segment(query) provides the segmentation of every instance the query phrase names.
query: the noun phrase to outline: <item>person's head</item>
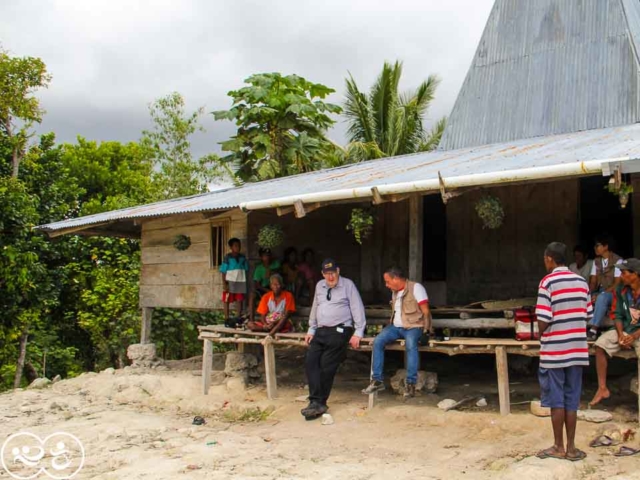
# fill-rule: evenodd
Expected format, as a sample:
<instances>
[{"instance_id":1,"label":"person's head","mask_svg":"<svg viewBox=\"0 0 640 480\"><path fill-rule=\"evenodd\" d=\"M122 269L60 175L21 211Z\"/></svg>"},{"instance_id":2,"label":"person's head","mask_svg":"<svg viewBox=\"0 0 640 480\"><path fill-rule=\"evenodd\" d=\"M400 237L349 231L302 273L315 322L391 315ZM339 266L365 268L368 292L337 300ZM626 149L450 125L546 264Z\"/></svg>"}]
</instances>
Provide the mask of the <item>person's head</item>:
<instances>
[{"instance_id":1,"label":"person's head","mask_svg":"<svg viewBox=\"0 0 640 480\"><path fill-rule=\"evenodd\" d=\"M383 277L385 282L385 286L394 292L400 291L405 288L406 282L406 276L401 268L397 266L391 266L385 270Z\"/></svg>"},{"instance_id":2,"label":"person's head","mask_svg":"<svg viewBox=\"0 0 640 480\"><path fill-rule=\"evenodd\" d=\"M277 298L278 295L279 296L282 291L284 282L282 276L279 274L274 274L270 276L270 286L271 290Z\"/></svg>"},{"instance_id":3,"label":"person's head","mask_svg":"<svg viewBox=\"0 0 640 480\"><path fill-rule=\"evenodd\" d=\"M235 238L231 238L228 242L228 245L232 252L235 253L239 253L241 249L241 241L237 238L233 237Z\"/></svg>"},{"instance_id":4,"label":"person's head","mask_svg":"<svg viewBox=\"0 0 640 480\"><path fill-rule=\"evenodd\" d=\"M315 261L315 254L313 250L309 248L306 248L302 253L302 259L307 265L312 266Z\"/></svg>"},{"instance_id":5,"label":"person's head","mask_svg":"<svg viewBox=\"0 0 640 480\"><path fill-rule=\"evenodd\" d=\"M578 245L574 247L573 251L574 259L578 268L580 268L586 263L588 256L587 252L585 248L579 245Z\"/></svg>"},{"instance_id":6,"label":"person's head","mask_svg":"<svg viewBox=\"0 0 640 480\"><path fill-rule=\"evenodd\" d=\"M602 234L597 236L594 240L594 251L597 256L603 256L610 251L611 244L611 240L609 236L605 234Z\"/></svg>"},{"instance_id":7,"label":"person's head","mask_svg":"<svg viewBox=\"0 0 640 480\"><path fill-rule=\"evenodd\" d=\"M640 260L635 258L630 258L625 260L621 263L615 266L621 271L621 279L624 284L630 286L628 285L640 286Z\"/></svg>"},{"instance_id":8,"label":"person's head","mask_svg":"<svg viewBox=\"0 0 640 480\"><path fill-rule=\"evenodd\" d=\"M546 248L544 254L544 263L547 271L551 271L557 267L566 265L566 245L560 242L551 242Z\"/></svg>"},{"instance_id":9,"label":"person's head","mask_svg":"<svg viewBox=\"0 0 640 480\"><path fill-rule=\"evenodd\" d=\"M340 273L340 269L334 259L329 258L322 261L322 274L329 288L334 288L337 284L339 280Z\"/></svg>"},{"instance_id":10,"label":"person's head","mask_svg":"<svg viewBox=\"0 0 640 480\"><path fill-rule=\"evenodd\" d=\"M289 247L285 250L284 255L284 260L291 265L293 265L297 263L298 256L297 249L294 247Z\"/></svg>"},{"instance_id":11,"label":"person's head","mask_svg":"<svg viewBox=\"0 0 640 480\"><path fill-rule=\"evenodd\" d=\"M259 251L259 255L263 264L268 265L271 263L272 256L271 249L269 248L260 248Z\"/></svg>"}]
</instances>

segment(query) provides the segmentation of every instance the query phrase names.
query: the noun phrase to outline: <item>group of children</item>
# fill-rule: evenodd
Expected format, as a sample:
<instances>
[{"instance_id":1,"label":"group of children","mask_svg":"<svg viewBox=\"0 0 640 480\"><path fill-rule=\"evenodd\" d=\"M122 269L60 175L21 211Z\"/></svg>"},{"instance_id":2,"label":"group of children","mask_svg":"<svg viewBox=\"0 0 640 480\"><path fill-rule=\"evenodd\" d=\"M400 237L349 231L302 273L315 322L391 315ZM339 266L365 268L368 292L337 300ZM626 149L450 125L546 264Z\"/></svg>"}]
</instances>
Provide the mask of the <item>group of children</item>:
<instances>
[{"instance_id":1,"label":"group of children","mask_svg":"<svg viewBox=\"0 0 640 480\"><path fill-rule=\"evenodd\" d=\"M299 261L297 250L293 247L286 248L283 263L273 258L270 248L259 248L260 263L255 266L251 283L248 274L250 269L248 260L241 250L241 241L237 238L231 238L228 242L230 251L224 258L219 270L222 276L223 286L222 300L224 309L225 325L241 322L244 301L248 300L248 319L246 326L253 331L263 331L271 334L291 332L294 328L290 318L296 309L296 301L308 298L310 303L313 298L319 275L314 268L315 263L314 252L310 249L305 249L302 254L302 261ZM235 305L236 320L230 323L229 317L230 303ZM255 317L256 312L260 315L257 321ZM257 300L258 306L254 308Z\"/></svg>"}]
</instances>

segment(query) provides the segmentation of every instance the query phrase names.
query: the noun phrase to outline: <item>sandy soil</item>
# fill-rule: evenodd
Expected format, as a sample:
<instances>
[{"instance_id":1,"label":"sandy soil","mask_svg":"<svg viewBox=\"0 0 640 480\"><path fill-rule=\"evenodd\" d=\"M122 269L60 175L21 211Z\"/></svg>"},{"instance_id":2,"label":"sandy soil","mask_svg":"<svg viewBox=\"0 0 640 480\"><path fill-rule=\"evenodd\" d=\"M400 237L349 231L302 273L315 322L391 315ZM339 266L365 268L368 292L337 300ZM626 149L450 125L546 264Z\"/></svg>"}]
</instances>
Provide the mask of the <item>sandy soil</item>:
<instances>
[{"instance_id":1,"label":"sandy soil","mask_svg":"<svg viewBox=\"0 0 640 480\"><path fill-rule=\"evenodd\" d=\"M324 427L319 421L307 422L298 413L305 404L295 400L306 393L299 371L280 368L278 400L268 401L262 384L242 392L230 393L225 386L213 386L208 397L200 393L200 378L189 371L128 370L86 374L74 379L62 381L42 390L26 390L0 395L0 441L23 429L43 437L57 431L71 432L83 442L87 461L76 478L113 479L235 478L240 479L464 479L639 479L638 457L614 458L612 448L589 449L587 443L603 426L580 421L578 428L578 443L588 454L586 461L573 463L565 460L539 460L531 455L552 443L549 419L533 417L524 406L513 407L515 412L506 418L498 415L494 375L459 372L455 382L443 373L438 394L423 395L405 403L388 391L381 394L378 406L370 411L366 409L366 397L358 393L366 379L358 359L341 371L329 405L336 424ZM461 398L466 393L485 393L489 407L443 412L435 406L442 398ZM614 420L620 428L637 428L633 403L615 407ZM512 401L531 397L536 390L535 381L514 381ZM206 425L192 426L194 414L207 419ZM639 447L637 439L626 444ZM0 479L11 478L3 470Z\"/></svg>"}]
</instances>

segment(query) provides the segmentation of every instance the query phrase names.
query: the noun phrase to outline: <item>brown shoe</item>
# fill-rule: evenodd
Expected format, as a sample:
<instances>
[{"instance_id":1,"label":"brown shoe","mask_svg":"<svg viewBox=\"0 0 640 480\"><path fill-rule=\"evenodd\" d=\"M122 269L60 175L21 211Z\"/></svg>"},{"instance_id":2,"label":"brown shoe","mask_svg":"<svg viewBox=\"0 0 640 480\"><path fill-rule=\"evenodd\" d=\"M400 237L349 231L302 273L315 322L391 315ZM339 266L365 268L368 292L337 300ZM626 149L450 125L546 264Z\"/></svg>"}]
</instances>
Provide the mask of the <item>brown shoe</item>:
<instances>
[{"instance_id":1,"label":"brown shoe","mask_svg":"<svg viewBox=\"0 0 640 480\"><path fill-rule=\"evenodd\" d=\"M415 393L416 389L415 384L406 384L404 389L403 396L405 400L409 398L415 397Z\"/></svg>"}]
</instances>

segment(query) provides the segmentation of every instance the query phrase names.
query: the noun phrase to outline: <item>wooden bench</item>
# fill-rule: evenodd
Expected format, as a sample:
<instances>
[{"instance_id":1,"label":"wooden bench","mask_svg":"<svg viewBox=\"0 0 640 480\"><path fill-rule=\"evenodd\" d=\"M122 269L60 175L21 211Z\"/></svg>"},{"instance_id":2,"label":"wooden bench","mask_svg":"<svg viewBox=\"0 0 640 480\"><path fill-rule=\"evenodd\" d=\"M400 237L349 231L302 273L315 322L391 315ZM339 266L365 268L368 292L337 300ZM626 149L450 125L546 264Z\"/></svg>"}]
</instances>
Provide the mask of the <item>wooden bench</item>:
<instances>
[{"instance_id":1,"label":"wooden bench","mask_svg":"<svg viewBox=\"0 0 640 480\"><path fill-rule=\"evenodd\" d=\"M275 398L277 394L275 355L275 346L284 345L289 346L308 347L304 341L305 333L294 333L276 334L274 339L266 333L232 329L221 326L199 326L199 339L203 341L203 357L202 370L203 394L208 395L212 366L213 343L243 345L262 345L264 352L267 395L269 399ZM521 341L505 338L476 338L454 337L449 340L443 341L431 340L428 346L419 346L419 352L443 353L448 355L471 354L495 354L500 413L507 416L510 412L509 377L508 372L508 354L530 356L539 356L540 341ZM361 340L359 351L372 351L374 337L366 337ZM395 351L405 351L405 343L402 339L387 345L386 350ZM635 351L620 351L616 356L627 359L636 358ZM374 406L376 395L369 395L369 408ZM590 342L590 354L594 354L593 342ZM638 364L638 377L640 383L640 358Z\"/></svg>"}]
</instances>

